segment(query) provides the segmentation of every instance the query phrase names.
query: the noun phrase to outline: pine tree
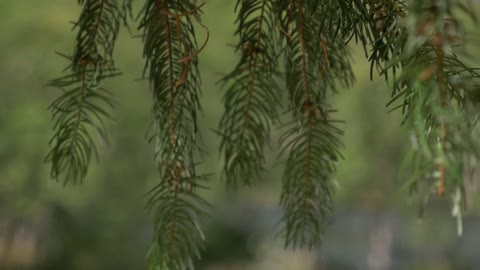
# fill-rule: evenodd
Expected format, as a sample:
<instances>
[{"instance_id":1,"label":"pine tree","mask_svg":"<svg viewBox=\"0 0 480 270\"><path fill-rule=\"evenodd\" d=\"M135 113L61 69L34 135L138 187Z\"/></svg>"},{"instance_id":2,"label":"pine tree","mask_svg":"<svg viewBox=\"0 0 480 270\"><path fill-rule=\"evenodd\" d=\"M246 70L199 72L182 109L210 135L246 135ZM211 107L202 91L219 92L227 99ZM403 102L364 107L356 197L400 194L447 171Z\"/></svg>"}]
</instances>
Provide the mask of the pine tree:
<instances>
[{"instance_id":1,"label":"pine tree","mask_svg":"<svg viewBox=\"0 0 480 270\"><path fill-rule=\"evenodd\" d=\"M342 131L329 98L341 89L353 86L355 79L351 66L352 45L361 44L370 63L370 76L383 76L390 88L391 98L387 105L391 110L401 110L404 116L401 124L411 132L412 150L407 159L411 174L406 181L412 192L416 192L422 204L431 196L452 197L452 207L461 234L462 211L465 207L465 181L480 152L477 125L480 91L480 75L475 68L468 65L466 47L471 41L465 30L468 21L477 22L473 6L468 0L237 0L235 11L238 43L234 47L240 61L220 80L225 89L224 102L225 112L216 131L221 141L220 150L224 159L223 178L228 188L235 189L244 186L254 187L262 178L265 168L265 148L272 145L270 134L273 128L283 131L278 144L282 150L277 154L285 159L280 204L284 210L280 233L287 248L318 248L332 211L336 166L342 159ZM208 42L208 27L201 22L203 4L193 0L145 0L137 21L143 42L144 77L149 80L152 96L152 119L147 138L154 151L154 161L159 172L158 184L147 194L147 208L153 213L155 233L149 254L151 269L193 269L193 261L200 257L204 235L201 228L208 218L209 203L199 195L199 189L207 187L208 175L198 174L197 169L203 153L198 137L197 116L200 112L201 81L197 58ZM111 121L115 103L111 92L103 87L105 81L120 74L113 57L117 37L121 26L131 28L133 0L78 0L83 9L73 29L77 33L73 55L59 54L68 61L67 73L49 83L63 92L50 105L54 126L54 133L46 159L51 166L51 176L65 184L81 182L87 175L92 156L98 159L97 144L108 141L105 121ZM206 31L206 40L198 42L196 37L198 31Z\"/></svg>"}]
</instances>

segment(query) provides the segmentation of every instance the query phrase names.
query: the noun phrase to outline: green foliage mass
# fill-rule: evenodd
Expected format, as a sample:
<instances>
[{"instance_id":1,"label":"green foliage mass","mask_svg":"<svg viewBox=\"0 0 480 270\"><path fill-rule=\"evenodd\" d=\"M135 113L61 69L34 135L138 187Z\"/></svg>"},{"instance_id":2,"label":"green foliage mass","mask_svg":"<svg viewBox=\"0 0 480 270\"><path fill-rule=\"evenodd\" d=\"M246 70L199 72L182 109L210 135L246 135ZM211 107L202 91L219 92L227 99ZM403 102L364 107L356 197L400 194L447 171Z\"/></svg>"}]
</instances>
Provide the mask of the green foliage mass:
<instances>
[{"instance_id":1,"label":"green foliage mass","mask_svg":"<svg viewBox=\"0 0 480 270\"><path fill-rule=\"evenodd\" d=\"M469 41L465 29L465 17L476 20L468 1L454 0L433 1L369 0L325 1L311 0L238 0L236 9L237 43L234 47L241 59L221 81L226 90L223 102L225 110L216 133L221 138L220 149L224 159L223 177L228 187L253 186L260 182L266 168L266 148L272 144L271 129L276 126L283 131L278 143L281 149L278 157L285 159L280 204L284 208L280 232L287 247L318 247L332 212L336 169L342 158L342 132L330 98L340 89L352 86L355 80L351 65L351 44L360 43L370 63L370 76L383 75L391 87L391 101L387 104L393 110L401 108L404 118L402 124L412 133L412 174L408 183L411 190L419 189L422 203L431 195L453 197L452 204L461 234L462 211L466 202L464 181L480 152L476 132L479 90L479 74L465 62L465 49ZM197 116L201 113L200 101L201 83L198 58L209 39L209 33L201 18L204 5L191 0L146 0L139 14L138 29L142 31L143 53L146 62L144 74L150 85L152 105L152 122L146 138L154 150L154 163L159 173L157 184L148 194L147 208L153 212L155 233L149 254L151 269L192 269L194 257L200 257L203 240L203 224L207 221L209 205L201 194L207 175L198 172L198 165L204 152L200 140ZM122 24L131 25L132 1L106 0L77 1L83 9L74 28L77 34L72 55L64 57L69 61L67 74L51 81L50 85L59 88L63 93L51 103L54 133L46 159L51 165L51 174L53 178L75 183L85 179L93 155L97 157L97 137L107 143L106 120L111 119L115 102L104 86L110 77L119 75L114 58L115 42ZM205 41L198 38L204 30Z\"/></svg>"}]
</instances>

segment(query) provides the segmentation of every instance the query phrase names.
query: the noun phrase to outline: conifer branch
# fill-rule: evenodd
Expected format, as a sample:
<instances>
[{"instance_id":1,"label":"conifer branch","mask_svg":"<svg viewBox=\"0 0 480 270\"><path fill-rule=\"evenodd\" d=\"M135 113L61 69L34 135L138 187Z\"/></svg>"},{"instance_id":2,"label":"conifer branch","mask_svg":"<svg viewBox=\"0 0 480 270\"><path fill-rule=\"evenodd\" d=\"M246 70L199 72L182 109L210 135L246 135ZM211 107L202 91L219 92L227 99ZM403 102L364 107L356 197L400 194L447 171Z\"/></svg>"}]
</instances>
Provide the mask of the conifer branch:
<instances>
[{"instance_id":1,"label":"conifer branch","mask_svg":"<svg viewBox=\"0 0 480 270\"><path fill-rule=\"evenodd\" d=\"M198 181L206 181L206 176L196 174L197 158L200 152L197 140L198 133L196 116L201 109L199 104L200 86L200 77L197 67L198 62L197 57L199 51L195 35L194 20L204 27L200 20L200 7L187 0L147 0L143 10L143 17L138 28L143 29L144 55L146 59L145 74L149 78L154 102L153 110L154 116L147 140L155 145L155 162L160 173L160 181L148 194L147 208L154 212L155 235L150 254L151 267L155 269L193 269L193 259L200 256L203 238L201 227L208 215L205 211L210 205L196 193L202 185Z\"/></svg>"},{"instance_id":2,"label":"conifer branch","mask_svg":"<svg viewBox=\"0 0 480 270\"><path fill-rule=\"evenodd\" d=\"M133 19L133 1L135 0L123 0L121 7L121 13L120 11L121 18L123 21L123 25L130 30L129 20Z\"/></svg>"},{"instance_id":3,"label":"conifer branch","mask_svg":"<svg viewBox=\"0 0 480 270\"><path fill-rule=\"evenodd\" d=\"M238 0L237 4L239 8L237 21L238 27L236 33L240 39L235 51L240 51L241 58L235 69L223 78L222 83L228 86L224 99L225 112L220 123L221 146L220 151L224 153L225 162L223 174L229 188L235 188L242 184L252 185L258 182L264 167L265 160L264 149L268 144L271 124L275 122L278 116L277 110L280 104L279 89L275 80L277 64L276 38L275 34L276 30L274 22L275 17L274 10L275 1L261 0Z\"/></svg>"},{"instance_id":4,"label":"conifer branch","mask_svg":"<svg viewBox=\"0 0 480 270\"><path fill-rule=\"evenodd\" d=\"M335 19L328 14L328 9L317 8L307 1L295 0L297 1L283 1L278 12L281 29L288 29L288 35L285 35L286 79L290 100L289 108L294 120L286 125L287 130L281 137L282 152L289 152L284 171L281 204L285 211L283 219L285 226L281 233L285 238L285 246L314 248L320 243L326 223L332 212L332 198L334 190L334 177L336 164L341 157L340 151L341 143L338 138L343 132L334 125L339 122L329 117L334 111L329 108L327 97L327 91L336 92L338 82L347 87L353 80L353 76L348 60L348 53L342 36L335 37L337 26L331 28L323 27L323 23L335 25L333 21L324 21L325 17Z\"/></svg>"},{"instance_id":5,"label":"conifer branch","mask_svg":"<svg viewBox=\"0 0 480 270\"><path fill-rule=\"evenodd\" d=\"M395 88L390 105L401 103L396 108L401 108L405 116L404 123L414 131L414 157L412 161L418 166L418 174L412 175L410 186L412 190L416 190L419 185L425 186L426 194L420 194L424 197L433 192L442 197L448 194L455 198L453 202L453 209L459 223L459 232L461 232L461 210L464 197L463 193L464 161L479 156L480 150L474 131L477 121L478 108L475 100L471 100L471 93L477 91L477 87L480 77L475 68L468 67L464 63L457 47L465 46L460 24L455 15L455 10L464 10L462 1L454 1L449 5L438 3L432 6L430 2L425 0L412 3L408 8L408 18L411 23L407 27L409 42L405 44L404 52L395 61L404 63L402 72L395 83Z\"/></svg>"},{"instance_id":6,"label":"conifer branch","mask_svg":"<svg viewBox=\"0 0 480 270\"><path fill-rule=\"evenodd\" d=\"M120 20L122 11L116 0L103 0L99 1L83 0L78 3L84 6L79 19L75 24L74 30L78 28L74 53L72 57L64 56L71 63L67 69L71 70L70 74L51 81L49 85L58 88L64 92L61 96L54 101L49 108L53 116L54 126L54 136L50 142L51 148L45 160L51 164L51 178L58 179L63 176L65 184L70 180L75 183L83 180L87 173L92 153L98 158L98 152L93 133L98 133L103 141L107 142L104 120L112 118L109 111L113 110L113 102L110 93L102 87L103 79L120 75L113 63L113 53L116 39L118 35Z\"/></svg>"},{"instance_id":7,"label":"conifer branch","mask_svg":"<svg viewBox=\"0 0 480 270\"><path fill-rule=\"evenodd\" d=\"M436 78L437 76L438 87L440 94L440 105L442 109L447 109L448 92L446 80L444 70L444 52L442 46L439 44L435 49L436 64L437 72ZM446 167L445 161L440 161L438 166L439 176L439 181L438 185L437 190L438 195L442 197L445 195ZM445 120L441 120L440 129L441 129L440 140L441 148L443 152L446 152L446 147L448 132L448 127L445 123Z\"/></svg>"},{"instance_id":8,"label":"conifer branch","mask_svg":"<svg viewBox=\"0 0 480 270\"><path fill-rule=\"evenodd\" d=\"M372 1L366 0L361 4L357 4L357 9L359 12L359 23L364 26L356 26L360 29L365 29L365 32L359 31L364 48L371 47L371 52L368 58L370 64L370 78L373 78L374 69L388 81L390 73L394 82L398 70L402 70L403 62L391 62L402 55L405 43L407 42L407 33L405 27L401 24L406 15L406 6L404 0L392 0ZM367 49L364 50L367 54Z\"/></svg>"},{"instance_id":9,"label":"conifer branch","mask_svg":"<svg viewBox=\"0 0 480 270\"><path fill-rule=\"evenodd\" d=\"M329 104L329 97L340 89L349 87L354 81L347 44L352 40L361 41L370 64L370 78L376 70L392 86L392 97L387 105L393 110L400 108L404 116L403 123L412 133L414 170L408 183L412 191L423 190L421 202L430 194L452 198L452 213L457 219L460 235L465 197L464 179L469 177L467 167L471 161L480 159L480 144L478 140L480 100L480 74L477 68L468 67L462 53L466 40L459 14L475 19L475 13L465 0L344 0L237 0L237 29L235 33L239 40L235 48L241 57L234 69L223 78L225 112L219 124L220 148L225 161L223 175L229 188L253 185L260 181L265 165L265 148L270 145L270 128L278 122L281 92L276 80L284 76L288 95L288 112L293 118L283 125L284 131L279 140L281 147L280 156L287 153L280 203L284 210L282 231L286 247L318 247L332 211L336 164L342 159L339 121L332 117L335 111ZM153 119L146 138L154 147L154 161L159 173L159 181L147 194L146 208L153 212L154 238L148 255L151 270L193 269L195 257L200 258L204 237L202 228L208 217L209 203L198 194L209 176L197 173L202 151L198 141L197 115L201 110L199 99L201 92L197 57L209 41L209 31L200 18L203 5L194 0L145 0L139 27L143 32L145 67L143 76L149 78L153 102ZM114 63L113 54L120 25L128 27L132 14L133 0L77 0L83 10L73 29L77 31L74 54L65 57L69 62L68 73L48 83L64 92L49 106L54 124L54 134L45 160L51 164L51 176L58 180L80 182L86 177L92 156L99 158L95 133L107 143L106 120L111 119L114 106L112 95L103 86L104 80L119 75ZM196 39L196 29L205 30L206 36L200 46ZM282 52L285 60L285 72L277 69Z\"/></svg>"}]
</instances>

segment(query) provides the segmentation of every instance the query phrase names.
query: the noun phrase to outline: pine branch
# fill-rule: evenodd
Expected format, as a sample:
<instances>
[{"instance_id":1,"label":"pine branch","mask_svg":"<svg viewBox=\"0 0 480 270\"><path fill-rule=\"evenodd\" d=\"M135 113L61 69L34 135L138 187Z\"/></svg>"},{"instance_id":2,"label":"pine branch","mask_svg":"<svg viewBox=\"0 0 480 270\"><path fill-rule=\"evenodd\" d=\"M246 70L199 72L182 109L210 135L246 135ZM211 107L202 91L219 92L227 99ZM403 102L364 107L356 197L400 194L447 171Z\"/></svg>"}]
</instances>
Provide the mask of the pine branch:
<instances>
[{"instance_id":1,"label":"pine branch","mask_svg":"<svg viewBox=\"0 0 480 270\"><path fill-rule=\"evenodd\" d=\"M260 181L265 165L264 147L269 146L271 125L276 124L281 96L277 80L281 75L285 77L289 97L288 110L293 119L284 125L285 131L280 138L280 156L287 152L280 203L284 209L282 234L285 238L285 247L318 247L332 212L336 165L342 159L339 121L331 117L334 112L329 103L329 97L354 83L350 62L349 40L360 41L370 62L370 77L375 69L392 85L392 97L387 106L401 110L404 116L402 124L411 130L413 146L411 178L408 183L412 191L421 190L421 211L430 193L452 198L452 213L457 218L459 235L462 231L462 215L465 202L465 183L471 161L480 159L480 145L477 140L480 103L480 73L478 68L469 67L461 53L466 41L460 19L467 16L476 21L475 13L466 0L437 1L369 0L275 0L237 0L237 51L241 57L234 69L221 80L227 89L224 99L225 113L220 122L221 150L225 160L223 175L229 188L253 185ZM202 228L208 217L209 203L198 194L209 176L197 173L202 150L198 142L197 114L201 111L199 99L201 92L197 57L208 41L209 33L200 18L202 5L193 0L145 0L139 27L143 32L145 67L143 76L149 78L153 102L153 120L146 139L154 146L154 161L159 172L159 181L147 194L146 208L153 213L155 234L149 254L150 269L193 269L195 257L200 258L204 237ZM99 157L95 133L107 143L106 126L114 106L112 95L103 87L104 79L120 75L114 64L113 54L121 23L127 27L132 16L132 0L77 0L84 9L74 27L77 32L74 54L65 57L70 63L67 74L51 81L49 85L64 91L49 107L54 123L54 131L46 161L51 163L51 176L58 180L80 182L86 177L92 156ZM202 45L197 44L196 31L201 28L206 29L206 38ZM286 69L283 75L278 69L280 52L285 58Z\"/></svg>"},{"instance_id":2,"label":"pine branch","mask_svg":"<svg viewBox=\"0 0 480 270\"><path fill-rule=\"evenodd\" d=\"M388 82L391 75L394 82L398 71L402 69L403 63L394 61L402 54L407 38L407 32L402 22L406 15L406 6L403 0L382 0L378 1L364 0L350 0L349 10L344 13L348 14L351 22L351 34L357 42L360 40L363 46L365 54L370 63L370 78L373 78L374 69L376 69L379 75L383 75Z\"/></svg>"},{"instance_id":3,"label":"pine branch","mask_svg":"<svg viewBox=\"0 0 480 270\"><path fill-rule=\"evenodd\" d=\"M450 5L430 6L430 1L419 1L409 6L408 17L412 23L408 25L409 39L403 54L397 59L405 64L399 77L395 83L393 96L389 105L398 104L395 108L401 108L405 116L404 123L414 131L414 154L412 162L423 164L412 177L410 184L412 190L417 190L419 185L423 185L426 194L420 194L424 197L431 193L435 193L443 198L447 193L455 198L453 202L456 216L459 223L459 232L461 232L461 210L464 203L463 184L465 160L478 157L480 153L480 149L474 132L478 116L478 100L472 98L478 90L478 85L480 77L476 70L465 65L457 52L457 47L464 46L460 22L454 17L455 10L465 10L462 1L455 1Z\"/></svg>"},{"instance_id":4,"label":"pine branch","mask_svg":"<svg viewBox=\"0 0 480 270\"><path fill-rule=\"evenodd\" d=\"M279 5L279 19L282 29L289 29L284 35L286 42L286 80L290 98L289 108L295 120L286 125L287 130L279 140L282 147L282 152L289 152L284 172L281 204L285 211L283 219L285 227L281 233L285 238L285 246L301 247L306 246L310 248L317 247L321 240L324 228L332 211L332 197L334 190L334 177L336 164L341 157L340 151L341 143L338 137L343 132L334 125L339 121L330 119L330 114L334 112L329 107L327 100L328 91L336 92L338 82L343 86L348 86L353 81L353 77L348 60L348 51L341 36L336 37L336 27L328 29L322 25L335 23L322 21L330 9L316 8L306 1L284 1L283 5Z\"/></svg>"},{"instance_id":5,"label":"pine branch","mask_svg":"<svg viewBox=\"0 0 480 270\"><path fill-rule=\"evenodd\" d=\"M436 66L437 72L436 76L438 85L439 92L440 105L442 109L447 109L448 95L447 82L445 77L444 66L444 51L441 45L437 45L435 49ZM437 189L438 195L443 197L445 194L446 168L446 165L444 161L441 161L438 166L439 176L439 183ZM445 152L447 147L448 127L442 120L440 126L441 131L440 138L441 151Z\"/></svg>"},{"instance_id":6,"label":"pine branch","mask_svg":"<svg viewBox=\"0 0 480 270\"><path fill-rule=\"evenodd\" d=\"M154 117L147 139L155 145L155 162L160 173L160 182L148 194L147 208L154 212L155 236L150 257L152 269L178 269L193 268L193 258L200 255L203 237L201 226L207 218L206 209L210 205L196 193L203 185L198 181L204 181L207 177L196 173L196 159L200 151L197 142L198 133L196 116L199 111L200 77L197 67L197 54L201 51L197 47L193 19L203 27L199 17L201 5L196 7L191 1L148 0L143 9L143 17L140 23L140 29L143 29L144 55L146 59L145 76L149 76L154 102Z\"/></svg>"},{"instance_id":7,"label":"pine branch","mask_svg":"<svg viewBox=\"0 0 480 270\"><path fill-rule=\"evenodd\" d=\"M123 0L121 7L121 13L120 11L121 16L124 26L128 28L130 30L129 24L129 20L133 19L133 6L132 8L133 2L135 0Z\"/></svg>"},{"instance_id":8,"label":"pine branch","mask_svg":"<svg viewBox=\"0 0 480 270\"><path fill-rule=\"evenodd\" d=\"M98 158L98 152L93 133L98 133L103 141L107 142L106 131L104 121L112 118L109 111L113 109L112 95L102 87L103 79L120 75L113 63L113 52L119 29L119 18L121 11L116 0L106 0L96 1L83 0L78 3L84 6L79 19L75 24L74 29L78 29L73 57L63 56L72 63L67 68L71 70L70 74L51 81L49 85L58 88L64 92L61 96L54 101L49 108L53 117L55 134L50 142L51 149L45 160L51 164L51 177L57 179L64 176L64 184L71 180L75 183L83 180L87 173L92 153Z\"/></svg>"},{"instance_id":9,"label":"pine branch","mask_svg":"<svg viewBox=\"0 0 480 270\"><path fill-rule=\"evenodd\" d=\"M220 151L224 153L225 163L223 174L226 179L228 187L235 188L242 184L252 185L259 181L265 162L264 148L269 143L270 126L278 117L277 109L280 103L279 88L275 80L275 76L277 64L277 54L275 42L274 1L262 0L239 0L236 6L240 5L237 22L238 26L236 33L240 39L235 49L241 52L241 58L234 70L223 78L223 83L229 85L224 97L225 111L220 123L221 144Z\"/></svg>"}]
</instances>

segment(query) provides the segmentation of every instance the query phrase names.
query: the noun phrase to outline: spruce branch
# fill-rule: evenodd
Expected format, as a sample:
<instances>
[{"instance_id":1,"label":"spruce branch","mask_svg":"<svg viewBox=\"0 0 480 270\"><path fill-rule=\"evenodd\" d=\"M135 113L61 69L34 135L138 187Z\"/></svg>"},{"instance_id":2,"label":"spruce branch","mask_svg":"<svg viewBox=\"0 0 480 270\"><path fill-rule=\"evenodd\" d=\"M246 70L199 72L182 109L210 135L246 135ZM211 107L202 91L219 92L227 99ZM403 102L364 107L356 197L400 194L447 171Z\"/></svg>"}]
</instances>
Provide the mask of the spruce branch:
<instances>
[{"instance_id":1,"label":"spruce branch","mask_svg":"<svg viewBox=\"0 0 480 270\"><path fill-rule=\"evenodd\" d=\"M201 182L206 180L206 175L197 175L197 158L200 152L198 144L197 114L201 110L199 102L200 88L200 78L197 55L205 45L198 49L195 33L194 22L205 28L200 19L201 5L197 6L191 1L179 0L175 1L159 0L147 0L142 12L143 16L139 28L143 30L144 55L146 59L145 74L150 80L154 103L153 108L154 118L147 138L155 147L154 159L160 174L160 181L148 194L147 208L154 212L155 234L151 252L149 256L152 269L193 269L193 258L199 257L204 237L200 228L207 218L208 203L197 194L199 188L204 186Z\"/></svg>"},{"instance_id":2,"label":"spruce branch","mask_svg":"<svg viewBox=\"0 0 480 270\"><path fill-rule=\"evenodd\" d=\"M118 70L114 67L113 54L116 39L118 35L120 17L122 12L116 0L103 0L99 1L87 0L78 1L83 7L79 20L75 24L74 29L78 29L73 56L63 56L71 63L67 69L71 72L67 75L53 80L48 84L63 91L62 95L53 102L49 108L52 114L54 125L54 135L50 143L51 149L44 161L51 163L51 177L58 180L64 175L64 183L70 181L74 183L82 181L86 176L93 152L98 159L97 145L93 136L97 132L103 141L107 143L105 120L113 118L110 113L114 106L111 94L102 87L104 79L119 75Z\"/></svg>"},{"instance_id":3,"label":"spruce branch","mask_svg":"<svg viewBox=\"0 0 480 270\"><path fill-rule=\"evenodd\" d=\"M275 80L277 64L276 33L274 6L276 1L260 0L238 0L237 7L239 6L237 23L238 27L236 32L240 40L236 47L236 51L241 53L241 58L235 69L222 79L223 84L228 86L224 98L225 112L220 122L221 145L219 150L224 153L225 162L223 174L229 188L235 188L243 184L249 186L258 182L264 167L265 160L264 147L269 144L270 126L278 117L278 108L280 103L279 88Z\"/></svg>"},{"instance_id":4,"label":"spruce branch","mask_svg":"<svg viewBox=\"0 0 480 270\"><path fill-rule=\"evenodd\" d=\"M362 18L354 29L356 37L362 41L364 48L371 47L372 51L369 57L372 78L374 66L392 85L392 99L387 105L393 109L401 109L404 116L403 123L412 130L413 154L410 161L415 168L408 182L412 191L419 190L419 185L423 185L421 197L421 213L430 193L435 193L442 198L447 194L455 198L453 202L457 219L461 225L461 210L464 203L463 172L464 160L476 159L480 150L474 139L478 109L475 101L471 100L469 93L474 92L478 83L478 75L475 68L467 67L459 56L460 48L464 47L466 41L458 15L462 13L476 22L474 11L467 1L408 1L396 0L370 1L354 0L358 18ZM389 79L390 73L393 78Z\"/></svg>"},{"instance_id":5,"label":"spruce branch","mask_svg":"<svg viewBox=\"0 0 480 270\"><path fill-rule=\"evenodd\" d=\"M342 158L342 133L329 101L330 96L354 83L349 45L350 40L361 41L370 64L370 77L377 71L392 88L392 96L387 105L392 110L400 109L403 115L402 125L410 129L412 142L410 179L407 183L411 191L420 193L421 211L431 195L452 199L452 213L458 220L458 233L462 234L462 217L466 203L466 186L475 162L480 158L479 130L480 86L480 69L470 67L462 53L467 41L462 20L465 16L476 22L475 13L466 0L236 0L238 44L234 48L240 56L238 63L221 81L226 89L224 100L225 113L219 123L220 149L225 160L223 175L229 188L259 183L265 168L265 148L270 145L270 128L278 122L282 94L277 80L284 76L288 95L288 119L280 138L280 156L286 155L280 203L284 210L282 234L286 247L318 247L332 212L336 165ZM208 219L209 203L198 193L205 188L209 177L197 171L202 150L198 138L197 116L200 112L201 79L198 67L198 56L208 43L209 31L200 18L203 5L194 0L145 0L138 28L143 31L143 55L146 61L143 76L149 79L153 103L153 118L146 137L154 149L154 161L159 173L159 181L147 194L146 208L153 213L154 237L148 256L151 270L193 269L195 258L200 258L204 237L202 228ZM133 0L77 0L83 9L73 29L77 31L74 53L70 56L61 55L69 61L67 74L51 81L49 85L60 89L62 93L49 107L54 123L54 134L45 160L51 164L51 177L79 183L86 177L92 157L99 157L96 135L104 142L108 142L106 127L114 109L113 96L103 86L106 79L120 74L114 63L113 54L120 26L129 27L132 11ZM202 44L197 42L197 30L206 31L206 37ZM279 70L279 58L285 61L285 70Z\"/></svg>"},{"instance_id":6,"label":"spruce branch","mask_svg":"<svg viewBox=\"0 0 480 270\"><path fill-rule=\"evenodd\" d=\"M120 13L122 21L123 21L123 25L129 29L130 30L129 24L129 20L132 20L133 18L133 1L135 0L123 0L123 1L121 5L121 13Z\"/></svg>"},{"instance_id":7,"label":"spruce branch","mask_svg":"<svg viewBox=\"0 0 480 270\"><path fill-rule=\"evenodd\" d=\"M286 64L286 81L290 99L289 110L293 116L293 121L285 125L287 130L281 137L282 153L289 152L284 171L281 204L285 211L283 219L286 227L280 232L285 238L285 246L301 247L306 246L310 248L317 247L321 240L326 223L332 212L332 198L334 190L334 177L336 164L341 158L340 148L341 143L338 137L343 132L334 125L339 122L330 118L334 111L329 107L327 99L328 91L336 92L338 82L347 87L353 81L353 77L348 60L348 50L342 37L337 35L336 27L326 28L323 21L329 10L312 6L312 2L297 0L280 2L278 11L280 24L282 29L288 29L284 36L286 46L285 50ZM327 26L336 22L326 22Z\"/></svg>"},{"instance_id":8,"label":"spruce branch","mask_svg":"<svg viewBox=\"0 0 480 270\"><path fill-rule=\"evenodd\" d=\"M478 112L477 100L473 99L471 93L477 91L480 77L477 69L469 67L464 64L458 48L464 46L460 22L454 15L457 10L464 10L462 1L454 1L448 5L440 2L432 6L430 1L418 1L408 6L407 29L409 37L402 54L396 61L405 63L400 75L395 83L393 96L389 105L398 104L395 108L401 108L405 116L404 123L413 130L414 154L412 161L423 166L417 169L410 182L411 190L417 190L419 185L425 186L422 200L432 192L443 198L448 194L453 198L453 209L459 225L459 234L461 230L461 218L464 201L464 178L469 176L464 175L464 161L479 157L480 149L476 137L475 129Z\"/></svg>"},{"instance_id":9,"label":"spruce branch","mask_svg":"<svg viewBox=\"0 0 480 270\"><path fill-rule=\"evenodd\" d=\"M402 69L403 62L392 62L401 55L408 36L402 21L407 14L405 0L382 0L378 1L364 0L352 0L351 8L352 26L352 35L356 41L360 40L363 46L365 54L370 62L370 76L371 80L375 69L379 75L384 76L388 82L391 75L392 81L394 81L398 71Z\"/></svg>"}]
</instances>

